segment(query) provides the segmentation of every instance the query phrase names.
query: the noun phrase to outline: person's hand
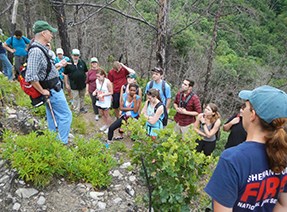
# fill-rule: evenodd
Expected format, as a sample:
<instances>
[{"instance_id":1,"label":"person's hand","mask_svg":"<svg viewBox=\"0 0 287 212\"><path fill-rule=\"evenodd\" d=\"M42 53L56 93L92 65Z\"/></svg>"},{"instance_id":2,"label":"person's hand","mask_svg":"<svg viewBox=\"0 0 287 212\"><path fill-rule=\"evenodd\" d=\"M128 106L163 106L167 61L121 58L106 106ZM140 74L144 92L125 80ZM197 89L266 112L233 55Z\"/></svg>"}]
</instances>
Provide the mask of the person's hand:
<instances>
[{"instance_id":1,"label":"person's hand","mask_svg":"<svg viewBox=\"0 0 287 212\"><path fill-rule=\"evenodd\" d=\"M186 114L186 111L188 111L184 108L182 108L181 112L183 113L181 114Z\"/></svg>"},{"instance_id":2,"label":"person's hand","mask_svg":"<svg viewBox=\"0 0 287 212\"><path fill-rule=\"evenodd\" d=\"M201 123L205 123L206 122L204 116L201 116L200 121Z\"/></svg>"},{"instance_id":3,"label":"person's hand","mask_svg":"<svg viewBox=\"0 0 287 212\"><path fill-rule=\"evenodd\" d=\"M50 91L46 89L43 89L42 95L47 96L49 97L50 95Z\"/></svg>"},{"instance_id":4,"label":"person's hand","mask_svg":"<svg viewBox=\"0 0 287 212\"><path fill-rule=\"evenodd\" d=\"M182 108L179 107L175 110L179 113L182 113Z\"/></svg>"},{"instance_id":5,"label":"person's hand","mask_svg":"<svg viewBox=\"0 0 287 212\"><path fill-rule=\"evenodd\" d=\"M240 119L239 117L237 117L233 118L230 122L233 126L234 125L238 123L239 123Z\"/></svg>"},{"instance_id":6,"label":"person's hand","mask_svg":"<svg viewBox=\"0 0 287 212\"><path fill-rule=\"evenodd\" d=\"M16 49L12 49L11 53L14 54L16 51Z\"/></svg>"},{"instance_id":7,"label":"person's hand","mask_svg":"<svg viewBox=\"0 0 287 212\"><path fill-rule=\"evenodd\" d=\"M64 67L68 64L66 60L64 59L59 62L62 68L63 67Z\"/></svg>"}]
</instances>

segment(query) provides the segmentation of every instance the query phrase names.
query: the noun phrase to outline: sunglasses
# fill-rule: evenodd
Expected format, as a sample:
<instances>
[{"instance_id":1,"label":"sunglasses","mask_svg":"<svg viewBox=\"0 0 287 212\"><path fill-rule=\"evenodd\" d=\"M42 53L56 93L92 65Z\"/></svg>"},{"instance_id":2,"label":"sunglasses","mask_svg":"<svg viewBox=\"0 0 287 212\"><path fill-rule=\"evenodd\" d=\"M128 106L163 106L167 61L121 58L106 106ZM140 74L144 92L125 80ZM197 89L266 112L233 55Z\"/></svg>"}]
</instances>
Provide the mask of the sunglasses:
<instances>
[{"instance_id":1,"label":"sunglasses","mask_svg":"<svg viewBox=\"0 0 287 212\"><path fill-rule=\"evenodd\" d=\"M147 95L154 97L155 97L157 96L153 94L149 91L147 91Z\"/></svg>"}]
</instances>

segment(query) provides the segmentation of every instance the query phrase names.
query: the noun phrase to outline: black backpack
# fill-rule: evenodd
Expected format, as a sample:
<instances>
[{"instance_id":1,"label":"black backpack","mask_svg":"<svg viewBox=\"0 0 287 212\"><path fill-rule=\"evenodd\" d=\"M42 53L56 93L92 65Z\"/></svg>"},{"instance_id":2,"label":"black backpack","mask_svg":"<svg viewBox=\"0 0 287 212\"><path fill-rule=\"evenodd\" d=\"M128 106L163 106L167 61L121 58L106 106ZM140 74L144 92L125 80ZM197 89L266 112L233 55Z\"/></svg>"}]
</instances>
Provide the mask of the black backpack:
<instances>
[{"instance_id":1,"label":"black backpack","mask_svg":"<svg viewBox=\"0 0 287 212\"><path fill-rule=\"evenodd\" d=\"M163 105L164 111L164 117L161 119L160 120L163 124L163 126L167 126L168 120L168 115L166 107L162 102L160 102L156 105L155 105L154 109L154 113L156 113L156 110L162 105Z\"/></svg>"}]
</instances>

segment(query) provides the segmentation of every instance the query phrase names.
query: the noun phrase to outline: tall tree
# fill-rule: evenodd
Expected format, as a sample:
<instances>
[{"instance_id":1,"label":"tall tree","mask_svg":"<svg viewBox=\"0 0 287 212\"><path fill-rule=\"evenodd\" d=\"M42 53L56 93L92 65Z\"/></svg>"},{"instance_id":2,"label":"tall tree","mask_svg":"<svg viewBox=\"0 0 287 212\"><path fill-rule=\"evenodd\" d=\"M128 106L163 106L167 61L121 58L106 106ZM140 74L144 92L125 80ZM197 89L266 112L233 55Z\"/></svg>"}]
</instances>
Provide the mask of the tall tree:
<instances>
[{"instance_id":1,"label":"tall tree","mask_svg":"<svg viewBox=\"0 0 287 212\"><path fill-rule=\"evenodd\" d=\"M51 4L56 16L58 28L58 30L61 42L61 46L63 49L65 53L65 55L70 56L71 49L70 45L70 41L69 36L67 30L66 16L64 7L63 0L53 0L55 1L50 1Z\"/></svg>"},{"instance_id":2,"label":"tall tree","mask_svg":"<svg viewBox=\"0 0 287 212\"><path fill-rule=\"evenodd\" d=\"M31 8L30 0L25 0L24 3L24 10L25 12L23 17L24 17L26 28L27 37L31 38L32 37L32 33L31 28L32 30L31 17L30 7Z\"/></svg>"},{"instance_id":3,"label":"tall tree","mask_svg":"<svg viewBox=\"0 0 287 212\"><path fill-rule=\"evenodd\" d=\"M203 95L202 105L204 105L208 100L206 99L208 92L209 88L209 84L212 68L213 61L214 57L214 50L217 37L218 28L220 17L221 17L222 7L223 0L219 0L218 8L214 19L214 25L213 29L212 40L211 40L207 56L208 63L207 61L207 67L205 76L204 91L203 93L206 95Z\"/></svg>"},{"instance_id":4,"label":"tall tree","mask_svg":"<svg viewBox=\"0 0 287 212\"><path fill-rule=\"evenodd\" d=\"M168 0L160 0L158 1L159 5L159 9L157 23L157 41L156 43L157 47L156 54L157 66L161 67L161 68L165 69L166 53L166 43L167 31L167 27L168 7Z\"/></svg>"},{"instance_id":5,"label":"tall tree","mask_svg":"<svg viewBox=\"0 0 287 212\"><path fill-rule=\"evenodd\" d=\"M12 17L11 32L11 36L13 35L16 29L17 17L17 11L19 2L18 0L14 0L14 2L12 12Z\"/></svg>"}]
</instances>

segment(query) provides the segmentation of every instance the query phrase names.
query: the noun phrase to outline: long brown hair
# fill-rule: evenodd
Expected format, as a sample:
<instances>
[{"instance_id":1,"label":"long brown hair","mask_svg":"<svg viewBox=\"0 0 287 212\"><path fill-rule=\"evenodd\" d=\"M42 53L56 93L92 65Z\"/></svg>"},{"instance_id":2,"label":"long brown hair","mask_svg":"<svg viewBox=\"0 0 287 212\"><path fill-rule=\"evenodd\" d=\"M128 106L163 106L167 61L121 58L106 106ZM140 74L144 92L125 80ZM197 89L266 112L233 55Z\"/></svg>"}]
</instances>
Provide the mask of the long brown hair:
<instances>
[{"instance_id":1,"label":"long brown hair","mask_svg":"<svg viewBox=\"0 0 287 212\"><path fill-rule=\"evenodd\" d=\"M273 172L278 173L282 172L287 166L287 139L286 126L287 118L281 118L275 119L269 124L260 118L259 117L261 126L264 130L269 131L268 135L265 136L266 140L266 150L268 157L269 166Z\"/></svg>"},{"instance_id":2,"label":"long brown hair","mask_svg":"<svg viewBox=\"0 0 287 212\"><path fill-rule=\"evenodd\" d=\"M210 103L206 106L209 106L214 114L211 118L210 121L212 123L216 122L219 118L220 119L221 116L220 116L217 105L213 103Z\"/></svg>"}]
</instances>

